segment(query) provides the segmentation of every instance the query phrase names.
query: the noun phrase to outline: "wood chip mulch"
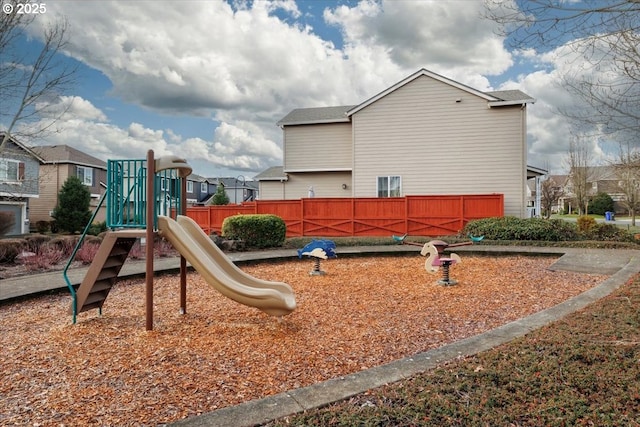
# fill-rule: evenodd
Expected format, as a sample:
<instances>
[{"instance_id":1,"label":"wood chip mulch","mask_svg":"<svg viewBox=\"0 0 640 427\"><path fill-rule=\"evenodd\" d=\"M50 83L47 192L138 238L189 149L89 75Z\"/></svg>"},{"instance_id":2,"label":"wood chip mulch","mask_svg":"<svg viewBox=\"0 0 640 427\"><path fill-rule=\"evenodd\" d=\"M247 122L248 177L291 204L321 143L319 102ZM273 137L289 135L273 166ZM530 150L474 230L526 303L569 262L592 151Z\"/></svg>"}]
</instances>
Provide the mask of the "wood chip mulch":
<instances>
[{"instance_id":1,"label":"wood chip mulch","mask_svg":"<svg viewBox=\"0 0 640 427\"><path fill-rule=\"evenodd\" d=\"M308 259L250 265L241 268L259 278L289 282L295 290L298 309L280 321L253 308L242 306L222 296L194 273L188 275L188 314L179 315L179 278L172 274L155 278L155 331L145 332L144 280L122 281L112 291L99 318L96 310L79 314L77 325L71 325L70 295L52 295L0 306L0 425L59 426L134 426L165 423L366 369L480 333L564 301L602 282L607 276L547 271L554 260L549 258L463 256L462 264L451 267L451 277L460 283L446 288L435 283L441 275L426 273L423 256L382 256L374 258L338 258L321 262L327 276L308 276L314 262Z\"/></svg>"}]
</instances>

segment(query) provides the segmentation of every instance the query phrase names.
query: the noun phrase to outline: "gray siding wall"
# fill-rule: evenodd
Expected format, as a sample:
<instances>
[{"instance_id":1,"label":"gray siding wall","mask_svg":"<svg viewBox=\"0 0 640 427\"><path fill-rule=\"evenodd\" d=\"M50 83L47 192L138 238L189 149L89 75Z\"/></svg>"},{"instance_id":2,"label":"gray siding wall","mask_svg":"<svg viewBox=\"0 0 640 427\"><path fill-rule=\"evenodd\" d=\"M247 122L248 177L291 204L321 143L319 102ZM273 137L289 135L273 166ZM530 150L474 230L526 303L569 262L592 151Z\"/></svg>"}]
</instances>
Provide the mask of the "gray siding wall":
<instances>
[{"instance_id":1,"label":"gray siding wall","mask_svg":"<svg viewBox=\"0 0 640 427\"><path fill-rule=\"evenodd\" d=\"M354 182L353 193L355 197L376 197L377 176L397 175L402 177L402 195L425 194L460 194L503 193L505 197L505 215L524 216L526 157L524 138L525 112L520 106L489 108L486 100L423 75L353 115L354 155Z\"/></svg>"},{"instance_id":2,"label":"gray siding wall","mask_svg":"<svg viewBox=\"0 0 640 427\"><path fill-rule=\"evenodd\" d=\"M15 160L24 163L24 179L18 183L8 183L0 182L0 193L5 193L13 197L31 197L39 195L39 186L38 182L40 162L28 152L24 150L19 146L9 140L0 156L1 159Z\"/></svg>"},{"instance_id":3,"label":"gray siding wall","mask_svg":"<svg viewBox=\"0 0 640 427\"><path fill-rule=\"evenodd\" d=\"M286 126L284 130L284 172L292 171L343 170L352 170L351 123L337 123L335 124L324 124L308 125Z\"/></svg>"}]
</instances>

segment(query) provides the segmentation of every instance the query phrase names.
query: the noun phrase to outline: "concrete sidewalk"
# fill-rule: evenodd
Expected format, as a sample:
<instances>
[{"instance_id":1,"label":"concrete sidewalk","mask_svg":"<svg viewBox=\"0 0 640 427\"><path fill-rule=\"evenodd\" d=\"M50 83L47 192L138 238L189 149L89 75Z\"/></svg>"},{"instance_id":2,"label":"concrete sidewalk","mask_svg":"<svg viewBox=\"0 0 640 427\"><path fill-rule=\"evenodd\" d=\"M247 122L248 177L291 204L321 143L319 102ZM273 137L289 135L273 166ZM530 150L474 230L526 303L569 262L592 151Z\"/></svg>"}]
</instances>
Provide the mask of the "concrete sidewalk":
<instances>
[{"instance_id":1,"label":"concrete sidewalk","mask_svg":"<svg viewBox=\"0 0 640 427\"><path fill-rule=\"evenodd\" d=\"M331 403L380 386L407 378L459 357L472 355L512 340L576 311L609 294L640 272L640 251L621 249L588 249L541 247L472 245L455 248L455 252L462 254L479 254L490 256L522 254L532 256L555 256L559 259L549 269L611 275L608 279L596 287L551 308L494 329L485 333L432 350L363 371L268 397L248 402L177 422L171 425L192 427L217 426L252 426ZM16 299L66 288L61 271L0 280L0 301L7 303ZM386 254L419 253L420 247L404 245L392 246L338 247L338 256L356 256ZM227 254L233 261L238 263L262 260L273 260L297 257L296 250L270 250ZM126 261L119 277L144 276L145 261ZM159 272L173 272L179 270L179 258L166 258L154 260L154 271ZM70 278L73 284L80 284L88 268L78 268L70 271Z\"/></svg>"}]
</instances>

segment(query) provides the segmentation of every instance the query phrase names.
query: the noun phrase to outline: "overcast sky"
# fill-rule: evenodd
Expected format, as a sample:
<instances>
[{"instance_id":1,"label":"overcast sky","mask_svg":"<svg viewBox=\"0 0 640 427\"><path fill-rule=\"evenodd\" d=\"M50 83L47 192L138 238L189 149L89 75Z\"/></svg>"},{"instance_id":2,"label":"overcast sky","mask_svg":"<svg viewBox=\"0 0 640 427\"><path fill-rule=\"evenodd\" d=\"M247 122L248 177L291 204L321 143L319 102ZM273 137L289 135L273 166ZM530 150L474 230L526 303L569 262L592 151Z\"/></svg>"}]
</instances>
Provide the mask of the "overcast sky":
<instances>
[{"instance_id":1,"label":"overcast sky","mask_svg":"<svg viewBox=\"0 0 640 427\"><path fill-rule=\"evenodd\" d=\"M63 15L70 25L70 45L66 54L81 64L80 81L70 96L59 99L52 109L71 107L56 125L62 131L37 144L67 144L102 158L144 158L149 148L158 156L169 153L184 156L194 167L194 172L208 177L241 175L248 179L270 166L282 165L282 132L275 123L294 108L358 104L423 67L482 91L518 88L538 101L528 107L528 164L562 173L570 136L566 121L554 111L556 107L570 108L573 101L558 85L558 74L568 59L553 52L509 51L492 22L482 18L482 2L473 0L423 1L226 1L47 1L47 12L36 19L31 31L34 39L23 45L28 49L36 49L43 26Z\"/></svg>"}]
</instances>

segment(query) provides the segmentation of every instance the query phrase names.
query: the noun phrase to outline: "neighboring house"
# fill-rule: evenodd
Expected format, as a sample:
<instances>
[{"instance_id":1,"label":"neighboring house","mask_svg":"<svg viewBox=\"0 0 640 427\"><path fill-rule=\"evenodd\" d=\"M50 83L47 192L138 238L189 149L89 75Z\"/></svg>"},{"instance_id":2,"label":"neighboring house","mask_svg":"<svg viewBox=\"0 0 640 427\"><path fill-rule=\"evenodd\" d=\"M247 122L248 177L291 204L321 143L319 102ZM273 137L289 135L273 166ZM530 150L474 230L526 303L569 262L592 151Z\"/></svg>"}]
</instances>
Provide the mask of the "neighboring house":
<instances>
[{"instance_id":1,"label":"neighboring house","mask_svg":"<svg viewBox=\"0 0 640 427\"><path fill-rule=\"evenodd\" d=\"M34 151L14 138L10 138L0 153L0 212L8 212L14 215L14 226L6 235L14 235L25 234L29 232L29 215L33 205L33 201L38 200L39 194L39 182L40 165L42 158ZM0 140L4 139L4 133L0 132Z\"/></svg>"},{"instance_id":2,"label":"neighboring house","mask_svg":"<svg viewBox=\"0 0 640 427\"><path fill-rule=\"evenodd\" d=\"M606 166L590 166L586 172L588 193L589 196L594 196L599 193L606 193L614 200L614 211L617 213L628 213L628 207L626 203L626 196L623 190L625 183L621 175L624 168L619 168L614 165ZM559 180L564 179L564 186L565 194L559 203L560 211L570 212L577 211L577 205L571 179L571 175L562 175ZM640 184L638 184L638 190L640 193Z\"/></svg>"},{"instance_id":3,"label":"neighboring house","mask_svg":"<svg viewBox=\"0 0 640 427\"><path fill-rule=\"evenodd\" d=\"M186 182L187 192L186 197L187 201L187 205L205 205L215 193L217 187L214 183L210 183L210 178L205 178L196 174L192 174L187 177L187 184Z\"/></svg>"},{"instance_id":4,"label":"neighboring house","mask_svg":"<svg viewBox=\"0 0 640 427\"><path fill-rule=\"evenodd\" d=\"M53 146L38 146L31 149L42 158L40 178L40 197L31 204L29 215L32 225L39 221L53 221L51 214L57 204L59 191L69 176L76 176L80 178L91 194L91 210L95 210L101 196L105 191L107 182L107 164L103 161L67 145L57 145ZM94 220L99 221L104 221L106 217L106 208L104 203Z\"/></svg>"},{"instance_id":5,"label":"neighboring house","mask_svg":"<svg viewBox=\"0 0 640 427\"><path fill-rule=\"evenodd\" d=\"M317 197L389 197L411 195L475 194L500 193L504 195L504 215L526 216L526 181L530 177L527 170L526 107L535 100L518 90L482 92L429 71L422 69L358 105L297 109L292 111L277 123L283 130L284 163L282 169L270 168L257 176L261 199L296 199L313 195Z\"/></svg>"},{"instance_id":6,"label":"neighboring house","mask_svg":"<svg viewBox=\"0 0 640 427\"><path fill-rule=\"evenodd\" d=\"M247 180L242 176L237 177L208 178L209 182L213 182L217 185L223 185L226 193L229 199L229 204L238 204L255 200L257 199L258 187L257 183L251 180Z\"/></svg>"}]
</instances>

